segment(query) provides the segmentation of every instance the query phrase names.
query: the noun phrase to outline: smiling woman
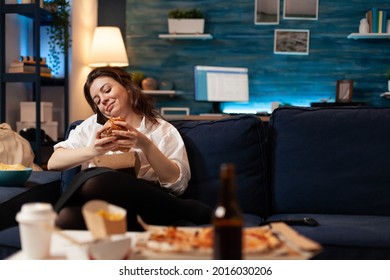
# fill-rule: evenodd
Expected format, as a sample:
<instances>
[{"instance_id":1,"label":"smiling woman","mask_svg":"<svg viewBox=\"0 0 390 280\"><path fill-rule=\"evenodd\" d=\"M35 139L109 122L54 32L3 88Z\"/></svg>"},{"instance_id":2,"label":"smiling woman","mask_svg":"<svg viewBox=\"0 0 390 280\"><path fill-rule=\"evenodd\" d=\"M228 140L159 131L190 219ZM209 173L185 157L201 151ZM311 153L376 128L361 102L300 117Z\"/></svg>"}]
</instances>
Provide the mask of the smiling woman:
<instances>
[{"instance_id":1,"label":"smiling woman","mask_svg":"<svg viewBox=\"0 0 390 280\"><path fill-rule=\"evenodd\" d=\"M81 208L84 203L94 199L100 199L127 209L127 222L129 230L141 230L135 216L140 215L148 222L162 224L172 224L179 220L185 220L191 223L209 223L211 208L195 200L183 200L176 197L184 192L187 187L190 176L190 168L184 143L179 133L175 127L160 117L155 110L151 97L142 93L139 87L131 79L131 75L118 67L101 67L91 71L84 86L84 95L95 114L85 120L70 133L68 139L54 145L54 152L48 162L48 169L62 170L82 165L83 169L72 182L57 203L55 209L59 211L57 226L64 228L85 229L85 224L82 217ZM97 168L95 159L104 156L115 156L128 153L123 151L123 147L135 154L139 164L135 167L136 175L108 168ZM123 117L112 122L118 129L111 129L108 124L103 125L106 120L118 116ZM103 136L106 131L110 130L108 137Z\"/></svg>"}]
</instances>

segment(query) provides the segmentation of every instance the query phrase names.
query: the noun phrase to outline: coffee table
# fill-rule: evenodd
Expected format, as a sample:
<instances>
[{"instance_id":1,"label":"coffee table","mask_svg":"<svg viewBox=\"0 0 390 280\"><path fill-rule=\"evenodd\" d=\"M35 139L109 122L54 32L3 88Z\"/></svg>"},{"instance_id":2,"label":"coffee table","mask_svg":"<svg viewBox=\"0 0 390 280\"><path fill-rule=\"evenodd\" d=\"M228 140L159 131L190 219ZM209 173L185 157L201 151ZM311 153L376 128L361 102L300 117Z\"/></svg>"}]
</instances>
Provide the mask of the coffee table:
<instances>
[{"instance_id":1,"label":"coffee table","mask_svg":"<svg viewBox=\"0 0 390 280\"><path fill-rule=\"evenodd\" d=\"M279 248L268 253L250 254L243 257L246 259L269 259L288 260L309 259L322 250L321 245L299 234L284 223L272 223L273 232L277 233L284 242L281 252ZM131 239L130 248L133 249L130 256L131 259L143 260L148 259L174 260L179 259L196 260L205 260L213 258L211 254L200 253L195 251L186 253L172 252L157 252L150 250L136 248L137 242L148 237L148 232L126 232L125 234L118 236L119 238L128 237ZM59 232L54 232L52 237L50 257L47 259L60 260L67 259L67 249L72 246L72 242L62 236L64 235L68 236L79 242L88 242L93 240L91 232L86 230L64 230ZM9 260L21 260L25 259L21 250L8 258ZM285 254L293 249L294 254ZM187 230L191 230L189 227Z\"/></svg>"},{"instance_id":2,"label":"coffee table","mask_svg":"<svg viewBox=\"0 0 390 280\"><path fill-rule=\"evenodd\" d=\"M85 242L92 241L92 236L90 231L84 230L64 230L59 233L53 233L51 244L51 250L49 259L54 260L62 260L66 259L66 250L72 245L71 241L63 237L62 233L80 242ZM125 237L131 237L131 246L134 246L137 240L144 233L140 232L126 232ZM12 255L7 259L12 260L24 260L26 259L23 254L23 251L19 251Z\"/></svg>"}]
</instances>

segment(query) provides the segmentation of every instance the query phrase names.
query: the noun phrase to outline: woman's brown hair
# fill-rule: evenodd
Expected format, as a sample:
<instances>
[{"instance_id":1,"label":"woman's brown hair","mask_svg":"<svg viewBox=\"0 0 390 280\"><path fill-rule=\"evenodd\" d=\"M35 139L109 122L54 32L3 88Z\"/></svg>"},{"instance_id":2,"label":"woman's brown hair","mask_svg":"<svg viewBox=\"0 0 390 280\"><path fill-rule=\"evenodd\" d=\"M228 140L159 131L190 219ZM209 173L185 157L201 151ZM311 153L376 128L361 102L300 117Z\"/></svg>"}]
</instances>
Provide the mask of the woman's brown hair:
<instances>
[{"instance_id":1,"label":"woman's brown hair","mask_svg":"<svg viewBox=\"0 0 390 280\"><path fill-rule=\"evenodd\" d=\"M106 67L102 67L96 68L90 72L87 78L86 82L84 86L84 94L85 98L92 109L96 113L98 117L98 122L103 124L108 119L100 111L98 107L92 98L90 92L90 88L94 80L99 77L109 77L113 79L123 86L130 93L130 97L132 100L132 110L137 114L144 116L150 121L154 124L158 122L156 118L160 116L159 115L156 110L154 106L154 99L150 96L142 93L141 89L132 80L131 75L121 68L119 67L112 67L108 66Z\"/></svg>"}]
</instances>

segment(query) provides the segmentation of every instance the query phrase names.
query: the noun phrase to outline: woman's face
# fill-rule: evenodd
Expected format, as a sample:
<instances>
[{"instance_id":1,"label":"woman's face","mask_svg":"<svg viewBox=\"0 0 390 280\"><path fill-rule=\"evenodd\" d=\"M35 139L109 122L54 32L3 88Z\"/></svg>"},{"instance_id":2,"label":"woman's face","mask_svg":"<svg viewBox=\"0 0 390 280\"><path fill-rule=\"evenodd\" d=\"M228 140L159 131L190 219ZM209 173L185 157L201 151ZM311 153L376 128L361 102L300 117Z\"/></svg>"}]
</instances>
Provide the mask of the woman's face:
<instances>
[{"instance_id":1,"label":"woman's face","mask_svg":"<svg viewBox=\"0 0 390 280\"><path fill-rule=\"evenodd\" d=\"M119 83L115 80L109 77L97 77L92 83L90 89L90 93L92 98L102 114L103 114L107 117L121 117L125 118L131 108L131 102L127 90Z\"/></svg>"}]
</instances>

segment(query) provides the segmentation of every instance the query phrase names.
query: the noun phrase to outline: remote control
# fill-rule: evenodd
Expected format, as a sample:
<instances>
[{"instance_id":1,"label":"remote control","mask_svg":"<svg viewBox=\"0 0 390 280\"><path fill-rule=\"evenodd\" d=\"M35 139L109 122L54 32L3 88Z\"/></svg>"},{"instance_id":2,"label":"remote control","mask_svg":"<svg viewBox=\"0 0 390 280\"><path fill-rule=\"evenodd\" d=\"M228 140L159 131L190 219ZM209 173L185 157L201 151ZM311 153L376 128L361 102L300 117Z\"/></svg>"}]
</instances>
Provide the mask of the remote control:
<instances>
[{"instance_id":1,"label":"remote control","mask_svg":"<svg viewBox=\"0 0 390 280\"><path fill-rule=\"evenodd\" d=\"M263 225L276 222L283 222L289 225L296 225L313 226L317 226L320 224L316 220L312 218L305 217L303 218L288 218L282 219L268 220L261 223L261 225Z\"/></svg>"}]
</instances>

